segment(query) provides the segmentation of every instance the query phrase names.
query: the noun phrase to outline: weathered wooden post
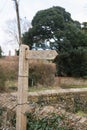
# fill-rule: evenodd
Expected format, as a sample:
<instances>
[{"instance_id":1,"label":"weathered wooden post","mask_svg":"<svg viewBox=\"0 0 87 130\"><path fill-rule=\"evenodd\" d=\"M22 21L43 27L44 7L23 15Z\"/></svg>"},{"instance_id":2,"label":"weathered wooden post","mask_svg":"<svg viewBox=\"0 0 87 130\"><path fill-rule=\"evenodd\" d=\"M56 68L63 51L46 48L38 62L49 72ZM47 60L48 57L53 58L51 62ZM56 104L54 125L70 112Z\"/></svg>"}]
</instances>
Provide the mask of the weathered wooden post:
<instances>
[{"instance_id":1,"label":"weathered wooden post","mask_svg":"<svg viewBox=\"0 0 87 130\"><path fill-rule=\"evenodd\" d=\"M26 59L27 52L29 51L29 47L25 45L21 45L20 47L19 62L19 68L18 83L18 90L17 97L18 103L17 107L16 116L17 117L16 120L16 130L26 130L26 125L27 121L25 113L27 108L27 104L28 90L28 59Z\"/></svg>"},{"instance_id":2,"label":"weathered wooden post","mask_svg":"<svg viewBox=\"0 0 87 130\"><path fill-rule=\"evenodd\" d=\"M25 113L26 113L27 109L27 105L28 91L28 70L29 72L28 60L33 59L41 59L50 60L54 59L57 55L57 52L52 50L48 51L50 50L44 51L46 50L40 51L29 51L29 47L25 45L22 44L20 47L19 60L19 68L18 83L18 92L17 96L18 102L16 116L17 117L16 120L16 130L26 130L27 121Z\"/></svg>"}]
</instances>

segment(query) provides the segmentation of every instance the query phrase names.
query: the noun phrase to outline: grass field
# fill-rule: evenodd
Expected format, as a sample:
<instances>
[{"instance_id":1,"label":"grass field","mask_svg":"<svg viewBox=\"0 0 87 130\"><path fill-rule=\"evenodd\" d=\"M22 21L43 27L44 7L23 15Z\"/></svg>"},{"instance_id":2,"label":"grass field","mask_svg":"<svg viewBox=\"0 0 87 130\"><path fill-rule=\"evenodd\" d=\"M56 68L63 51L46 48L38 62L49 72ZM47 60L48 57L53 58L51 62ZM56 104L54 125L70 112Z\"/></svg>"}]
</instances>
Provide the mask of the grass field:
<instances>
[{"instance_id":1,"label":"grass field","mask_svg":"<svg viewBox=\"0 0 87 130\"><path fill-rule=\"evenodd\" d=\"M60 86L56 86L58 85L54 86L56 85L49 87L51 86L45 86L41 85L30 87L29 88L29 92L36 92L46 90L58 89L62 88L63 89L78 88L87 88L87 85L72 85L60 84ZM9 91L13 91L11 92L17 91L17 88L18 84L17 80L13 80L9 81L6 81L6 89Z\"/></svg>"},{"instance_id":2,"label":"grass field","mask_svg":"<svg viewBox=\"0 0 87 130\"><path fill-rule=\"evenodd\" d=\"M60 87L64 89L73 88L87 88L87 85L71 85L61 84Z\"/></svg>"}]
</instances>

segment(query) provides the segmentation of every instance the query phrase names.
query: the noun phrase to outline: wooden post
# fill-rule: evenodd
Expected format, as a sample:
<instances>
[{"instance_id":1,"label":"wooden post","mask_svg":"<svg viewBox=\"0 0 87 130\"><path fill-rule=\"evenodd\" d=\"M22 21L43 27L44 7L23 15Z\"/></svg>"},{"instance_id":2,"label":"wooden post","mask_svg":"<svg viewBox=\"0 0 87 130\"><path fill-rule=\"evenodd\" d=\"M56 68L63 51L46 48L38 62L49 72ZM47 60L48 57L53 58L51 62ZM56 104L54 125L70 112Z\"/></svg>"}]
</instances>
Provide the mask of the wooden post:
<instances>
[{"instance_id":1,"label":"wooden post","mask_svg":"<svg viewBox=\"0 0 87 130\"><path fill-rule=\"evenodd\" d=\"M17 107L16 116L17 117L16 120L16 130L26 130L26 125L27 121L25 113L27 108L27 100L28 94L27 96L28 92L28 67L29 69L28 64L28 59L26 59L27 52L29 51L29 47L25 45L21 45L20 47L19 62L19 68L18 83L18 91L17 95L18 103Z\"/></svg>"},{"instance_id":2,"label":"wooden post","mask_svg":"<svg viewBox=\"0 0 87 130\"><path fill-rule=\"evenodd\" d=\"M18 94L17 96L18 102L16 116L17 117L16 120L16 130L26 130L27 121L25 113L26 113L27 109L27 105L28 91L28 70L29 72L28 68L29 70L28 61L30 59L53 59L57 56L57 52L52 51L52 53L50 56L50 51L42 51L44 52L37 51L36 55L34 51L32 54L32 51L29 51L29 47L25 45L21 44L20 48L19 57L19 68L18 83L18 91L17 95ZM45 54L45 58L44 56Z\"/></svg>"}]
</instances>

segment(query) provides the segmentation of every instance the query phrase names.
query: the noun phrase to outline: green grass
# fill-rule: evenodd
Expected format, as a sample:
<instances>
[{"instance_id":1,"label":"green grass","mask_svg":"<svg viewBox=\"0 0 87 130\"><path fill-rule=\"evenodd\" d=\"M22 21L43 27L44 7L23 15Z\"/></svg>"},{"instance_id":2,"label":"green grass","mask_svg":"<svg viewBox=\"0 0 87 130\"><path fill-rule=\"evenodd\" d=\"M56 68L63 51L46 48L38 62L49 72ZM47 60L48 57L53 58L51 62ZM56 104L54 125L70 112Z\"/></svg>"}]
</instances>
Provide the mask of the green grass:
<instances>
[{"instance_id":1,"label":"green grass","mask_svg":"<svg viewBox=\"0 0 87 130\"><path fill-rule=\"evenodd\" d=\"M61 84L61 86L60 87L64 89L75 88L87 88L87 85L71 85Z\"/></svg>"},{"instance_id":2,"label":"green grass","mask_svg":"<svg viewBox=\"0 0 87 130\"><path fill-rule=\"evenodd\" d=\"M16 80L8 80L7 82L6 80L5 87L6 85L6 90L12 92L17 90L17 88L18 84Z\"/></svg>"},{"instance_id":3,"label":"green grass","mask_svg":"<svg viewBox=\"0 0 87 130\"><path fill-rule=\"evenodd\" d=\"M84 117L87 117L87 113L86 113L82 111L78 111L76 114L76 115Z\"/></svg>"},{"instance_id":4,"label":"green grass","mask_svg":"<svg viewBox=\"0 0 87 130\"><path fill-rule=\"evenodd\" d=\"M48 87L44 86L42 86L38 85L40 86L29 87L29 92L35 92L47 90L57 89L60 87L57 86L46 86ZM17 80L8 80L10 81L6 81L5 85L7 89L8 90L12 91L12 92L17 90L17 86L18 86ZM61 83L60 88L66 89L73 88L87 88L87 85L70 85L62 84Z\"/></svg>"},{"instance_id":5,"label":"green grass","mask_svg":"<svg viewBox=\"0 0 87 130\"><path fill-rule=\"evenodd\" d=\"M36 92L46 90L58 89L57 85L56 87L54 86L48 87L50 86L46 87L42 86L40 87L30 87L29 90L31 92ZM65 89L74 88L87 88L87 85L82 85L84 86L80 85L82 86L78 85L64 85L64 84L59 87Z\"/></svg>"},{"instance_id":6,"label":"green grass","mask_svg":"<svg viewBox=\"0 0 87 130\"><path fill-rule=\"evenodd\" d=\"M29 87L28 91L29 89L29 92L35 92L47 90L56 89L59 87L50 86L52 87L48 86L46 87L44 86L36 86L32 87ZM5 82L7 90L11 92L18 90L17 89L18 84L16 80L12 80L10 81L6 81L6 84Z\"/></svg>"},{"instance_id":7,"label":"green grass","mask_svg":"<svg viewBox=\"0 0 87 130\"><path fill-rule=\"evenodd\" d=\"M29 92L35 92L47 90L57 89L59 87L48 87L50 86L46 87L42 86L40 87L31 87L29 88Z\"/></svg>"}]
</instances>

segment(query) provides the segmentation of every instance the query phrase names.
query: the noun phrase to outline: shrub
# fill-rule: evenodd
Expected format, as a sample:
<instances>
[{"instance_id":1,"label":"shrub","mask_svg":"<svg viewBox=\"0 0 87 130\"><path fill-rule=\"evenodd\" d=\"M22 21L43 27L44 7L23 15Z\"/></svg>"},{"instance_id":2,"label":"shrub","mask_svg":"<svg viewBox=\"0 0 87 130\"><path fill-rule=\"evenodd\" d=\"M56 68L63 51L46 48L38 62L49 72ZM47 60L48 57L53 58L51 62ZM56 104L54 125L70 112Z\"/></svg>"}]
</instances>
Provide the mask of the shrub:
<instances>
[{"instance_id":1,"label":"shrub","mask_svg":"<svg viewBox=\"0 0 87 130\"><path fill-rule=\"evenodd\" d=\"M0 65L0 91L4 91L5 89L5 83L6 79L4 71L2 67Z\"/></svg>"},{"instance_id":2,"label":"shrub","mask_svg":"<svg viewBox=\"0 0 87 130\"><path fill-rule=\"evenodd\" d=\"M31 113L27 113L27 121L28 119L27 124L27 130L74 130L70 123L70 120L66 120L64 116L65 115L60 115L53 113L50 114L46 116L41 117L37 117L33 114Z\"/></svg>"},{"instance_id":3,"label":"shrub","mask_svg":"<svg viewBox=\"0 0 87 130\"><path fill-rule=\"evenodd\" d=\"M57 65L57 71L58 75L62 76L66 76L79 77L84 77L82 78L87 77L87 50L85 49L80 48L78 49L73 49L72 51L68 52L61 53L60 56L59 54L55 61Z\"/></svg>"},{"instance_id":4,"label":"shrub","mask_svg":"<svg viewBox=\"0 0 87 130\"><path fill-rule=\"evenodd\" d=\"M29 73L29 77L32 81L34 86L35 85L39 85L38 84L46 86L52 86L54 82L55 72L55 65L51 63L44 63L38 62L40 63L32 63L30 64Z\"/></svg>"},{"instance_id":5,"label":"shrub","mask_svg":"<svg viewBox=\"0 0 87 130\"><path fill-rule=\"evenodd\" d=\"M3 69L5 73L6 80L14 80L18 79L18 60L14 58L15 59L9 59L11 58L7 59L3 58L0 60L0 64Z\"/></svg>"}]
</instances>

